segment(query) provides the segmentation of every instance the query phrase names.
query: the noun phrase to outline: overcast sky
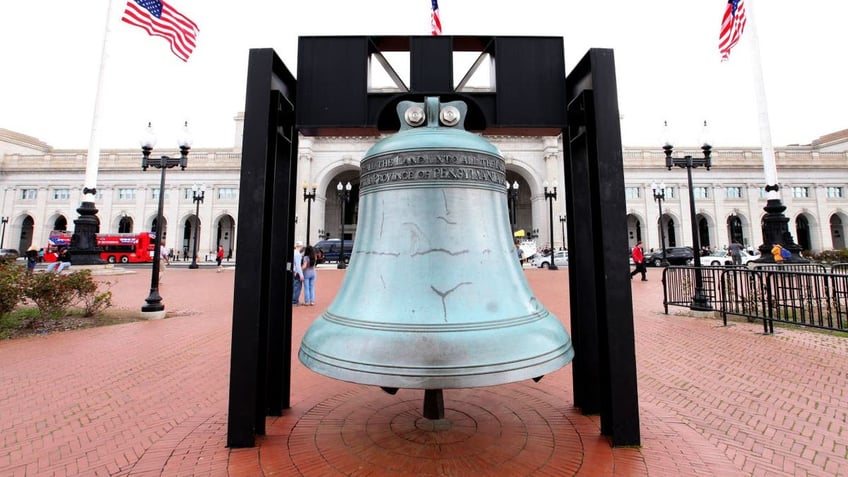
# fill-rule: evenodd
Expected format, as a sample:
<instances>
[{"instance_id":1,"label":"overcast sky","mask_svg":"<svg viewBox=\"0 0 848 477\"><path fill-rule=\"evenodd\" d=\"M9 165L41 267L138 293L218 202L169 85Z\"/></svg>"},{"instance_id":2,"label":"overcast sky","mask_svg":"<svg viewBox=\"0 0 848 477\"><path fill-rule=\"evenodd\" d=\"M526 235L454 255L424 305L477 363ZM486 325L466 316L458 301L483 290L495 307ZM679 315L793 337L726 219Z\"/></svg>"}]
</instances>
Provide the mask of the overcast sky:
<instances>
[{"instance_id":1,"label":"overcast sky","mask_svg":"<svg viewBox=\"0 0 848 477\"><path fill-rule=\"evenodd\" d=\"M615 55L624 146L660 147L663 120L670 122L676 146L697 145L702 120L710 122L713 146L760 146L759 124L753 89L749 30L726 62L721 64L717 47L724 0L686 0L642 3L633 0L439 0L444 35L513 35L564 36L567 73L590 47L613 48ZM234 3L215 0L170 0L171 5L199 24L198 46L187 64L171 55L167 42L119 21L126 2L113 0L111 10L109 43L99 135L102 148L135 148L147 122L152 120L159 139L157 149L174 148L181 123L189 120L195 147L232 147L234 140L233 116L243 110L248 49L273 47L292 72L296 71L297 37L304 35L429 35L429 0L314 0L302 1L240 0ZM0 1L0 43L3 53L0 80L0 127L39 138L56 148L88 148L108 5L108 0L72 2L65 0L11 1ZM747 0L757 26L773 145L805 144L825 134L848 128L845 51L848 44L848 2L837 0Z\"/></svg>"}]
</instances>

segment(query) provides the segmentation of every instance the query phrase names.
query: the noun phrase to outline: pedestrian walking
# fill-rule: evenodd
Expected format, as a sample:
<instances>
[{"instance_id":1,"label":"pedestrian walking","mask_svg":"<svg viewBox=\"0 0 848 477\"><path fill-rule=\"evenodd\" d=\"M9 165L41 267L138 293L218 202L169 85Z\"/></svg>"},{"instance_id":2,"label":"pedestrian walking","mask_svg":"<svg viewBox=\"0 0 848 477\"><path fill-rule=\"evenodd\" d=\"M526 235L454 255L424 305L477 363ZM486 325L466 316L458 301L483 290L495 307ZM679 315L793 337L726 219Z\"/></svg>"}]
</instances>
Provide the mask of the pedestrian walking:
<instances>
[{"instance_id":1,"label":"pedestrian walking","mask_svg":"<svg viewBox=\"0 0 848 477\"><path fill-rule=\"evenodd\" d=\"M639 240L632 250L631 255L635 265L635 269L630 273L631 280L634 275L641 273L642 276L641 281L647 281L646 274L646 266L644 260L644 253L642 247L642 242Z\"/></svg>"},{"instance_id":2,"label":"pedestrian walking","mask_svg":"<svg viewBox=\"0 0 848 477\"><path fill-rule=\"evenodd\" d=\"M729 251L732 261L733 265L741 265L742 263L741 254L743 246L734 240L729 246Z\"/></svg>"},{"instance_id":3,"label":"pedestrian walking","mask_svg":"<svg viewBox=\"0 0 848 477\"><path fill-rule=\"evenodd\" d=\"M219 245L218 248L216 255L217 268L217 272L222 272L223 270L222 262L224 257L224 250L223 245Z\"/></svg>"}]
</instances>

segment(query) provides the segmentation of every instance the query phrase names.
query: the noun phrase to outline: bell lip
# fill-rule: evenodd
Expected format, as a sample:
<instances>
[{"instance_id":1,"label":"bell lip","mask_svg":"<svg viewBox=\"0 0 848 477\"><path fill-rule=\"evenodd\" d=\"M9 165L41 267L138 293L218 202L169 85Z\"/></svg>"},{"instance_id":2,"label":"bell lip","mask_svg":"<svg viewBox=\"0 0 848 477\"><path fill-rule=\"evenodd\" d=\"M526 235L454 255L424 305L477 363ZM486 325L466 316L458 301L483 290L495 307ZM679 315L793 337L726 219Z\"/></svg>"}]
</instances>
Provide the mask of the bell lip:
<instances>
[{"instance_id":1,"label":"bell lip","mask_svg":"<svg viewBox=\"0 0 848 477\"><path fill-rule=\"evenodd\" d=\"M352 363L334 359L313 351L302 345L298 354L298 359L304 366L312 371L330 378L353 383L391 388L408 389L457 389L483 387L529 380L553 373L570 363L575 355L570 339L559 348L528 361L517 361L498 363L475 367L454 367L447 371L443 368L404 368L385 366L365 366L360 363ZM436 369L444 374L431 374Z\"/></svg>"}]
</instances>

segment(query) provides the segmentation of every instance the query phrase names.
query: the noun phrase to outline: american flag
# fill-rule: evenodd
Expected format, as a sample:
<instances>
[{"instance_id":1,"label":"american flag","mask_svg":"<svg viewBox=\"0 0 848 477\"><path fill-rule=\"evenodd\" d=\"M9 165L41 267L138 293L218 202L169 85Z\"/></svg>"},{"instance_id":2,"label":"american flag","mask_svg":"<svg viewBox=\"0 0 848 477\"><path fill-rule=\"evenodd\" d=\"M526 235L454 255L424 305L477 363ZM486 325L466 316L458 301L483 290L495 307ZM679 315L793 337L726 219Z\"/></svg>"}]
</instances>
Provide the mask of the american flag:
<instances>
[{"instance_id":1,"label":"american flag","mask_svg":"<svg viewBox=\"0 0 848 477\"><path fill-rule=\"evenodd\" d=\"M743 32L746 21L744 0L728 0L727 5L722 21L719 44L719 50L721 54L721 61L727 60L731 50L739 40Z\"/></svg>"},{"instance_id":2,"label":"american flag","mask_svg":"<svg viewBox=\"0 0 848 477\"><path fill-rule=\"evenodd\" d=\"M196 45L196 37L199 30L197 24L162 0L128 0L122 20L127 23L142 28L151 36L158 36L167 40L174 55L184 61L188 60Z\"/></svg>"},{"instance_id":3,"label":"american flag","mask_svg":"<svg viewBox=\"0 0 848 477\"><path fill-rule=\"evenodd\" d=\"M439 9L437 0L431 0L432 5L431 18L432 35L437 36L442 34L442 30L439 13Z\"/></svg>"}]
</instances>

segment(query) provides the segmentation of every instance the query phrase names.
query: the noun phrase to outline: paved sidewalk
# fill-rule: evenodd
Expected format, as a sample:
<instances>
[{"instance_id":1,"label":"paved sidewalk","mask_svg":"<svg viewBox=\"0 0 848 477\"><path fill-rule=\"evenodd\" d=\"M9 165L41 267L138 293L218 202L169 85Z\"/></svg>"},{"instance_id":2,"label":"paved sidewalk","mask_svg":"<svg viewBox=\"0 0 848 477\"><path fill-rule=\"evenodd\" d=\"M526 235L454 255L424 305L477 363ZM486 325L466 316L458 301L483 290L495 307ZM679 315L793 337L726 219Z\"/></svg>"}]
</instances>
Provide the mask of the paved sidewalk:
<instances>
[{"instance_id":1,"label":"paved sidewalk","mask_svg":"<svg viewBox=\"0 0 848 477\"><path fill-rule=\"evenodd\" d=\"M175 267L166 270L160 290L169 318L0 343L0 476L202 476L306 475L597 476L835 476L848 474L848 338L805 330L781 329L775 336L763 336L760 325L740 321L723 328L720 319L662 315L660 269L649 269L649 282L633 281L642 448L611 448L599 432L599 419L573 409L570 365L539 381L444 392L449 429L432 429L420 416L423 392L405 389L392 397L375 388L337 381L312 373L294 359L292 407L283 417L268 418L267 433L254 449L225 448L233 272ZM538 299L567 324L567 270L525 270ZM294 312L295 354L301 336L339 288L344 270L321 269L317 281L317 307L297 307ZM106 276L118 306L138 311L149 292L150 271Z\"/></svg>"}]
</instances>

